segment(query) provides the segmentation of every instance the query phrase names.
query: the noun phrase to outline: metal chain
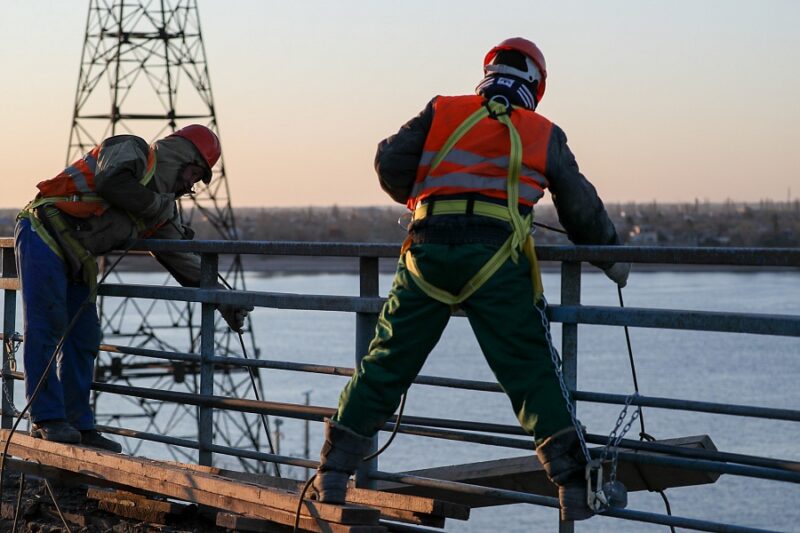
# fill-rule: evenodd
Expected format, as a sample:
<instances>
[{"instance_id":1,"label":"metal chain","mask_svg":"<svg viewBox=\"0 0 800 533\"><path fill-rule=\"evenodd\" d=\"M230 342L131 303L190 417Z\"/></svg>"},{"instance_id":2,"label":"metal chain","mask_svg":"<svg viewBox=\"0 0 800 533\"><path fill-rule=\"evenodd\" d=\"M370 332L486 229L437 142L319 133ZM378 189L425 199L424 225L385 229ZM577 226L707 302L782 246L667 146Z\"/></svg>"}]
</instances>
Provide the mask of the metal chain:
<instances>
[{"instance_id":1,"label":"metal chain","mask_svg":"<svg viewBox=\"0 0 800 533\"><path fill-rule=\"evenodd\" d=\"M5 398L13 413L13 417L19 417L21 413L17 408L14 403L13 398L10 393L7 386L4 380L2 385L3 391Z\"/></svg>"},{"instance_id":2,"label":"metal chain","mask_svg":"<svg viewBox=\"0 0 800 533\"><path fill-rule=\"evenodd\" d=\"M541 321L545 331L545 336L550 353L551 358L559 383L562 395L574 427L577 433L582 451L588 464L591 460L585 438L584 432L577 418L574 407L570 398L570 394L562 374L561 367L561 359L554 345L550 329L550 324L546 314L547 302L543 294L541 297L541 305L537 304L534 306L538 311L541 317Z\"/></svg>"},{"instance_id":3,"label":"metal chain","mask_svg":"<svg viewBox=\"0 0 800 533\"><path fill-rule=\"evenodd\" d=\"M588 464L591 459L583 430L577 418L573 404L561 370L561 359L554 345L550 329L550 323L546 316L547 302L544 296L541 296L541 305L535 305L540 315L545 331L545 336L560 387L567 409L577 433L582 451ZM623 425L633 398L638 397L638 392L628 396L621 412L614 427L609 435L608 441L602 452L602 462L607 459L610 449L614 448L612 456L612 467L610 477L611 482L615 480L618 460L619 444L639 415L635 410L630 420ZM622 432L618 431L622 425Z\"/></svg>"},{"instance_id":4,"label":"metal chain","mask_svg":"<svg viewBox=\"0 0 800 533\"><path fill-rule=\"evenodd\" d=\"M21 346L20 333L16 332L7 339L6 340L6 351L8 358L9 368L12 372L16 370L16 354ZM13 412L13 416L17 417L21 414L15 405L13 397L7 386L7 382L3 378L2 383L3 393L8 404L11 408Z\"/></svg>"},{"instance_id":5,"label":"metal chain","mask_svg":"<svg viewBox=\"0 0 800 533\"><path fill-rule=\"evenodd\" d=\"M628 409L633 399L639 396L637 392L626 397L625 405L619 415L615 426L610 433L606 445L603 450L601 461L605 462L612 447L613 448L612 457L612 465L610 475L610 481L613 483L616 479L619 449L619 445L621 441L630 429L632 425L639 417L639 411L635 409L629 421L623 425L626 417ZM617 432L622 425L622 431L618 433Z\"/></svg>"}]
</instances>

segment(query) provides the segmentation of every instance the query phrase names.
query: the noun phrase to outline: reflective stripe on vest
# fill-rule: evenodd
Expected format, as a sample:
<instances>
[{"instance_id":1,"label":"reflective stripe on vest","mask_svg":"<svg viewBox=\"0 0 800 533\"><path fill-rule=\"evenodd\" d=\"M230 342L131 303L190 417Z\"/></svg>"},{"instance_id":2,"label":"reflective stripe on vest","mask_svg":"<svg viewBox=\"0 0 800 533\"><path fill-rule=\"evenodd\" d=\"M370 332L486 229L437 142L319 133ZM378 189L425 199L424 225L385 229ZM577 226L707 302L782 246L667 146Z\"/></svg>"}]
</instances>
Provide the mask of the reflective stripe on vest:
<instances>
[{"instance_id":1,"label":"reflective stripe on vest","mask_svg":"<svg viewBox=\"0 0 800 533\"><path fill-rule=\"evenodd\" d=\"M479 96L440 97L434 101L434 118L428 134L418 168L417 175L407 206L413 211L423 199L429 196L437 197L468 192L475 192L499 199L507 199L505 180L510 163L509 158L510 148L508 130L497 120L485 118L477 122L456 143L435 166L432 165L436 154L441 152L452 131L480 107L484 100ZM534 112L523 109L515 108L510 120L520 134L522 153L519 178L519 203L531 207L542 197L548 181L544 173L547 162L547 149L553 124Z\"/></svg>"},{"instance_id":2,"label":"reflective stripe on vest","mask_svg":"<svg viewBox=\"0 0 800 533\"><path fill-rule=\"evenodd\" d=\"M99 145L66 168L54 178L40 182L37 186L40 191L31 208L43 205L54 205L63 212L79 218L100 215L110 207L101 197L96 194L96 187L94 181L98 156L102 145ZM156 168L156 158L155 151L151 148L148 153L146 172L139 182L146 186L153 178Z\"/></svg>"}]
</instances>

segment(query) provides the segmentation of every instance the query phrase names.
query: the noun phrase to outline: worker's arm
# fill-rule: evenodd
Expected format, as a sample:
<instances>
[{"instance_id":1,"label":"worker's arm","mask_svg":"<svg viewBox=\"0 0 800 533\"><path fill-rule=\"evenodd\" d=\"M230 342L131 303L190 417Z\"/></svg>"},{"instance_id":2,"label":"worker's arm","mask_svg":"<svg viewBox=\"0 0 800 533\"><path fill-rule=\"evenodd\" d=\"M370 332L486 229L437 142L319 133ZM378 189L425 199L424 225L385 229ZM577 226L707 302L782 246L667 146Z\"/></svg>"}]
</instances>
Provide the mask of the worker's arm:
<instances>
[{"instance_id":1,"label":"worker's arm","mask_svg":"<svg viewBox=\"0 0 800 533\"><path fill-rule=\"evenodd\" d=\"M146 172L148 152L147 143L141 138L129 135L122 135L107 139L100 148L95 174L95 186L97 194L114 207L124 210L143 220L148 227L164 221L173 215L174 207L174 195L169 193L156 193L139 182Z\"/></svg>"},{"instance_id":2,"label":"worker's arm","mask_svg":"<svg viewBox=\"0 0 800 533\"><path fill-rule=\"evenodd\" d=\"M574 156L567 144L566 134L557 126L553 125L548 151L546 175L549 182L548 186L561 224L565 229L571 241L576 244L599 245L612 245L619 244L618 235L595 188L580 171ZM598 263L597 266L605 270L611 267L612 263Z\"/></svg>"},{"instance_id":3,"label":"worker's arm","mask_svg":"<svg viewBox=\"0 0 800 533\"><path fill-rule=\"evenodd\" d=\"M175 279L183 286L196 287L200 286L200 256L194 253L182 252L159 251L151 253L161 265L166 268ZM148 238L157 239L191 240L193 232L183 226L180 214L175 210L174 215Z\"/></svg>"},{"instance_id":4,"label":"worker's arm","mask_svg":"<svg viewBox=\"0 0 800 533\"><path fill-rule=\"evenodd\" d=\"M196 287L200 286L200 256L194 253L178 252L157 252L152 255L161 263L182 286ZM240 306L233 304L217 304L217 308L223 318L232 330L241 333L248 315L255 308L251 306ZM174 216L156 231L151 238L164 239L191 240L194 232L182 225L182 221L177 210ZM217 282L217 288L224 289L223 285Z\"/></svg>"},{"instance_id":5,"label":"worker's arm","mask_svg":"<svg viewBox=\"0 0 800 533\"><path fill-rule=\"evenodd\" d=\"M430 101L420 114L409 121L395 134L379 143L375 159L375 167L382 188L394 201L405 204L411 193L416 177L417 170L427 136L430 130L433 118L433 104L435 99Z\"/></svg>"}]
</instances>

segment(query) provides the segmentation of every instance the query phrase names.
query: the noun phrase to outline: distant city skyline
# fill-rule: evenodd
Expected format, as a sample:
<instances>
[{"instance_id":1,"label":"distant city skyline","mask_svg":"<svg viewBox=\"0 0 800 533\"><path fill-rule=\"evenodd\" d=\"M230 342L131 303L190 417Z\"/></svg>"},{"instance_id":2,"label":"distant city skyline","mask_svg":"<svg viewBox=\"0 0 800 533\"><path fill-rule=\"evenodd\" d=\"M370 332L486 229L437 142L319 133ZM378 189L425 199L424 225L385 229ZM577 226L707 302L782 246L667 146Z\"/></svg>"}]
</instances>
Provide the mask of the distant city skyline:
<instances>
[{"instance_id":1,"label":"distant city skyline","mask_svg":"<svg viewBox=\"0 0 800 533\"><path fill-rule=\"evenodd\" d=\"M380 190L372 165L376 144L421 110L434 94L469 94L480 79L483 56L490 47L506 37L521 35L540 44L548 63L548 88L539 111L564 129L581 168L607 203L660 202L794 200L800 171L800 70L800 35L795 26L800 17L800 3L789 0L696 0L507 1L498 16L477 1L338 2L198 1L233 205L238 207L326 205L391 205L391 200ZM6 75L0 89L1 143L8 175L0 200L0 208L21 207L34 196L35 184L56 174L64 165L89 1L0 2L0 63Z\"/></svg>"}]
</instances>

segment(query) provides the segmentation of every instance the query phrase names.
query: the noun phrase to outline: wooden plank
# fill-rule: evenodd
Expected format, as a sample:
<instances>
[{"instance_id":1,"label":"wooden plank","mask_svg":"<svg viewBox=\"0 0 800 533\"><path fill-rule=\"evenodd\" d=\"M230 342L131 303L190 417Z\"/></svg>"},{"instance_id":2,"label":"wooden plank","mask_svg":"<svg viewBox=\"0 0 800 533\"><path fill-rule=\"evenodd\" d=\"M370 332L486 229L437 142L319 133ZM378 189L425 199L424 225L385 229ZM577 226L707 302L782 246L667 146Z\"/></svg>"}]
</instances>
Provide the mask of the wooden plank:
<instances>
[{"instance_id":1,"label":"wooden plank","mask_svg":"<svg viewBox=\"0 0 800 533\"><path fill-rule=\"evenodd\" d=\"M145 496L124 491L113 491L101 489L91 488L87 490L87 498L98 500L98 508L124 517L152 523L166 524L168 520L177 518L192 507L179 503L151 499Z\"/></svg>"},{"instance_id":2,"label":"wooden plank","mask_svg":"<svg viewBox=\"0 0 800 533\"><path fill-rule=\"evenodd\" d=\"M470 512L469 506L439 499L410 495L403 495L352 487L347 490L347 503L366 505L383 509L396 509L420 514L424 514L460 520L468 520Z\"/></svg>"},{"instance_id":3,"label":"wooden plank","mask_svg":"<svg viewBox=\"0 0 800 533\"><path fill-rule=\"evenodd\" d=\"M243 482L238 482L201 472L194 472L171 465L164 465L152 460L130 457L78 446L69 446L33 438L16 432L10 445L9 452L15 456L38 461L44 464L103 478L128 486L155 492L187 501L191 501L225 509L231 509L230 505L237 502L245 503L250 510L247 514L257 516L261 513L267 514L267 508L278 509L293 513L297 506L297 495ZM326 521L348 524L377 524L380 512L365 507L341 506L307 501L303 507L303 514ZM0 444L6 440L8 431L0 431Z\"/></svg>"},{"instance_id":4,"label":"wooden plank","mask_svg":"<svg viewBox=\"0 0 800 533\"><path fill-rule=\"evenodd\" d=\"M221 512L217 514L216 525L237 531L267 533L288 531L292 531L291 526L276 526L275 521L284 524L294 524L294 515L275 516L272 521L243 516L238 514ZM332 523L321 524L311 518L302 516L298 526L299 530L326 533L387 533L387 528L377 525L348 525ZM283 511L276 511L276 513L286 513ZM288 517L292 520L287 521Z\"/></svg>"},{"instance_id":5,"label":"wooden plank","mask_svg":"<svg viewBox=\"0 0 800 533\"><path fill-rule=\"evenodd\" d=\"M547 478L537 458L532 454L526 456L452 466L432 468L407 472L412 475L473 484L494 488L500 488L556 497L556 488ZM720 473L699 471L630 462L620 459L616 477L623 482L630 492L652 489L661 490L672 487L687 486L714 483L719 477ZM430 488L383 482L378 485L378 490L445 499L475 507L508 504L505 500L474 495L470 495ZM717 450L707 434L674 439L658 440L657 443L690 448ZM653 454L639 451L640 454Z\"/></svg>"},{"instance_id":6,"label":"wooden plank","mask_svg":"<svg viewBox=\"0 0 800 533\"><path fill-rule=\"evenodd\" d=\"M18 278L4 278L0 277L0 290L5 290L20 291L20 283Z\"/></svg>"},{"instance_id":7,"label":"wooden plank","mask_svg":"<svg viewBox=\"0 0 800 533\"><path fill-rule=\"evenodd\" d=\"M277 525L273 522L243 516L230 513L225 513L221 512L217 514L216 525L219 527L238 532L257 533L290 533L291 529L289 526Z\"/></svg>"},{"instance_id":8,"label":"wooden plank","mask_svg":"<svg viewBox=\"0 0 800 533\"><path fill-rule=\"evenodd\" d=\"M441 500L411 495L405 495L358 488L350 486L347 492L346 499L348 503L364 505L380 509L385 516L389 517L392 510L398 510L460 520L468 520L470 510L468 506ZM215 469L222 476L248 481L263 486L279 488L296 492L302 489L304 483L284 478L278 478L264 474L257 474Z\"/></svg>"},{"instance_id":9,"label":"wooden plank","mask_svg":"<svg viewBox=\"0 0 800 533\"><path fill-rule=\"evenodd\" d=\"M126 485L87 475L38 463L7 457L5 460L6 470L21 473L35 478L46 479L52 483L64 486L75 487L93 485L91 486L114 488L128 488Z\"/></svg>"}]
</instances>

